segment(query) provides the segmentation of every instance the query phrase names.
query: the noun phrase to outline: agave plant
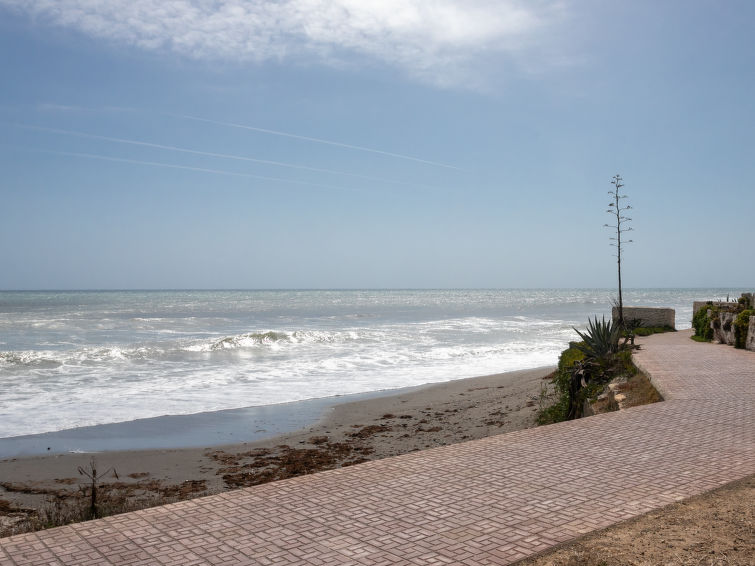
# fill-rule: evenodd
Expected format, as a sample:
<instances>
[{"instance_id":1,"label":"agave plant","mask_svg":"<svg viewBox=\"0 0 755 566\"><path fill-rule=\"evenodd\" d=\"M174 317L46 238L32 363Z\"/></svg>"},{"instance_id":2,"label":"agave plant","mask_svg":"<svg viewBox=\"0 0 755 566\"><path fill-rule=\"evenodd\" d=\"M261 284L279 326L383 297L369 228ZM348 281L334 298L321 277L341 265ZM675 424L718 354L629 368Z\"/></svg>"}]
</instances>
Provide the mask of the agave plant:
<instances>
[{"instance_id":1,"label":"agave plant","mask_svg":"<svg viewBox=\"0 0 755 566\"><path fill-rule=\"evenodd\" d=\"M594 320L588 319L588 327L585 333L581 332L575 328L574 329L583 341L583 342L574 346L584 353L586 357L601 360L619 351L619 340L621 333L621 326L605 320L598 321L597 315Z\"/></svg>"}]
</instances>

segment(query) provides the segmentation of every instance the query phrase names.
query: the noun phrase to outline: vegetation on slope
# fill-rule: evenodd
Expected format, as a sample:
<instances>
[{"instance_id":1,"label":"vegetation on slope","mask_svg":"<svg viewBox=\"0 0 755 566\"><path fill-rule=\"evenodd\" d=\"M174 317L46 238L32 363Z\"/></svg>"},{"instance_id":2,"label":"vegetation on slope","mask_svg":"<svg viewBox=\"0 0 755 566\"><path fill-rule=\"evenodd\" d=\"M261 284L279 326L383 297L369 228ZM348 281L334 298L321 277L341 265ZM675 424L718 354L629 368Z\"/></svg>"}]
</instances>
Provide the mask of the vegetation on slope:
<instances>
[{"instance_id":1,"label":"vegetation on slope","mask_svg":"<svg viewBox=\"0 0 755 566\"><path fill-rule=\"evenodd\" d=\"M654 402L661 399L646 377L641 374L631 360L634 335L646 336L651 334L674 330L667 327L638 327L627 330L610 321L596 319L589 321L585 332L574 329L582 340L578 342L571 342L569 347L561 353L557 370L551 376L553 391L541 394L541 408L538 415L538 424L549 424L582 417L588 403L593 404L601 397L601 402L596 404L601 412L619 409L613 398L613 393L608 391L608 383L620 382L623 396L632 391L632 405Z\"/></svg>"}]
</instances>

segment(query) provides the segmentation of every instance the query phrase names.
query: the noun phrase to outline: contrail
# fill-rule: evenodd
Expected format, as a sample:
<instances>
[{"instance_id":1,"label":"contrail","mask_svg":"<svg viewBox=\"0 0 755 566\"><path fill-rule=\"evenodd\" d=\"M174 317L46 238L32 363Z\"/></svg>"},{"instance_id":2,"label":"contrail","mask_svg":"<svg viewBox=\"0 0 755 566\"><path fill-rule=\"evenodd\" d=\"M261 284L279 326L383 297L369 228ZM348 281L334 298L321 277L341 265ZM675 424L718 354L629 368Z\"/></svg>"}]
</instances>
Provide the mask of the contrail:
<instances>
[{"instance_id":1,"label":"contrail","mask_svg":"<svg viewBox=\"0 0 755 566\"><path fill-rule=\"evenodd\" d=\"M47 132L101 140L116 143L127 144L211 157L242 161L322 173L346 176L373 181L411 186L421 186L427 188L434 188L427 185L403 181L393 180L347 172L313 167L277 161L259 159L243 156L202 151L174 146L153 143L144 141L105 136L78 131L53 128L24 124L18 124L20 127Z\"/></svg>"},{"instance_id":2,"label":"contrail","mask_svg":"<svg viewBox=\"0 0 755 566\"><path fill-rule=\"evenodd\" d=\"M297 184L333 190L349 191L356 192L364 192L359 189L333 186L290 179L263 176L252 174L205 168L150 161L114 157L95 154L31 148L15 148L23 150L51 154L126 163L185 170L207 173L250 178L261 180Z\"/></svg>"},{"instance_id":3,"label":"contrail","mask_svg":"<svg viewBox=\"0 0 755 566\"><path fill-rule=\"evenodd\" d=\"M461 170L459 167L406 155L394 153L376 149L317 138L305 136L240 124L220 121L188 115L169 114L172 116L219 125L255 131L268 134L297 139L354 150L384 155L392 157L455 170Z\"/></svg>"}]
</instances>

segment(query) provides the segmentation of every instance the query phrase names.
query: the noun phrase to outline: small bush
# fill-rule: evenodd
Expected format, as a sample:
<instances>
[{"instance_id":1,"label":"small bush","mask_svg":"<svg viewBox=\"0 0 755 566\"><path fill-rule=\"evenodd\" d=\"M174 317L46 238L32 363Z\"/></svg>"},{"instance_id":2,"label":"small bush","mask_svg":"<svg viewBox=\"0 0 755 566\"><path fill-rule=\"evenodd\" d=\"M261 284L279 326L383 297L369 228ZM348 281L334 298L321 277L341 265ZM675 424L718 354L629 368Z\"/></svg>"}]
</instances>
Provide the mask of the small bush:
<instances>
[{"instance_id":1,"label":"small bush","mask_svg":"<svg viewBox=\"0 0 755 566\"><path fill-rule=\"evenodd\" d=\"M555 401L551 405L541 408L537 417L537 423L540 425L550 424L567 420L569 411L569 388L572 374L572 370L576 363L584 360L585 356L584 352L577 347L582 343L572 342L569 347L561 353L558 364L558 368L553 374L551 379L555 390Z\"/></svg>"},{"instance_id":2,"label":"small bush","mask_svg":"<svg viewBox=\"0 0 755 566\"><path fill-rule=\"evenodd\" d=\"M750 316L755 316L755 309L747 309L738 314L734 322L735 336L735 348L745 349L746 341L749 325L749 320Z\"/></svg>"},{"instance_id":3,"label":"small bush","mask_svg":"<svg viewBox=\"0 0 755 566\"><path fill-rule=\"evenodd\" d=\"M594 322L590 321L588 331L584 334L577 331L584 341L570 343L570 347L563 351L559 358L558 368L551 378L554 389L554 400L551 405L540 409L537 418L538 424L543 425L581 417L585 400L595 398L613 377L619 374L632 375L637 371L631 360L631 350L619 347L619 326L605 321L601 322L596 318Z\"/></svg>"},{"instance_id":4,"label":"small bush","mask_svg":"<svg viewBox=\"0 0 755 566\"><path fill-rule=\"evenodd\" d=\"M638 369L634 364L631 358L631 350L622 350L617 356L617 370L622 373L632 376L638 373Z\"/></svg>"},{"instance_id":5,"label":"small bush","mask_svg":"<svg viewBox=\"0 0 755 566\"><path fill-rule=\"evenodd\" d=\"M559 372L570 370L574 363L585 358L584 352L574 344L562 352L559 358L558 369Z\"/></svg>"},{"instance_id":6,"label":"small bush","mask_svg":"<svg viewBox=\"0 0 755 566\"><path fill-rule=\"evenodd\" d=\"M692 323L695 330L695 336L701 339L698 341L711 341L713 337L713 330L711 327L711 319L716 318L717 320L718 309L713 306L711 301L708 304L699 309L693 317ZM710 310L711 316L707 315Z\"/></svg>"},{"instance_id":7,"label":"small bush","mask_svg":"<svg viewBox=\"0 0 755 566\"><path fill-rule=\"evenodd\" d=\"M545 425L560 422L567 420L568 410L568 395L558 395L555 402L551 405L542 409L537 416L537 425Z\"/></svg>"},{"instance_id":8,"label":"small bush","mask_svg":"<svg viewBox=\"0 0 755 566\"><path fill-rule=\"evenodd\" d=\"M632 347L628 343L628 336L634 337L633 331L643 336L661 332L676 331L668 326L638 328L639 320L630 321L624 327L605 320L599 321L596 316L593 320L588 320L588 328L584 333L574 329L582 340L581 342L570 342L568 348L562 352L559 358L558 369L549 377L553 385L554 393L550 395L545 387L541 395L541 405L537 418L538 425L549 424L581 417L586 401L594 402L605 389L607 384L617 377L632 379L640 372L631 360ZM545 406L545 399L553 399L551 406ZM623 334L625 338L624 344L619 342Z\"/></svg>"},{"instance_id":9,"label":"small bush","mask_svg":"<svg viewBox=\"0 0 755 566\"><path fill-rule=\"evenodd\" d=\"M634 334L637 336L647 336L658 333L673 332L677 331L675 329L669 326L655 326L653 327L639 327L634 329Z\"/></svg>"}]
</instances>

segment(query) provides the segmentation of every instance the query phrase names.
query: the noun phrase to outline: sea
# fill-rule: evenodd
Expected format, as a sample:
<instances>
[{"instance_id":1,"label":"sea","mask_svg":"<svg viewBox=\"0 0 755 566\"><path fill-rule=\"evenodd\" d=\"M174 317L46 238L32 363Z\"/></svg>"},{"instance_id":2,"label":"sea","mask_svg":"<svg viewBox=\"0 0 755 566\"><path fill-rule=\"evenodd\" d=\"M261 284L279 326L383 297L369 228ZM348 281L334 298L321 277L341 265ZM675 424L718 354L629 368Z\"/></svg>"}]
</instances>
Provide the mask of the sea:
<instances>
[{"instance_id":1,"label":"sea","mask_svg":"<svg viewBox=\"0 0 755 566\"><path fill-rule=\"evenodd\" d=\"M455 290L215 290L113 291L0 291L0 439L168 415L182 415L387 390L522 369L556 365L559 354L576 335L574 328L584 328L589 317L609 317L615 289L463 289ZM624 292L624 304L675 308L678 329L690 328L693 300L737 298L741 289L629 289Z\"/></svg>"}]
</instances>

